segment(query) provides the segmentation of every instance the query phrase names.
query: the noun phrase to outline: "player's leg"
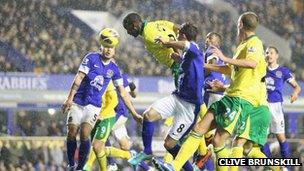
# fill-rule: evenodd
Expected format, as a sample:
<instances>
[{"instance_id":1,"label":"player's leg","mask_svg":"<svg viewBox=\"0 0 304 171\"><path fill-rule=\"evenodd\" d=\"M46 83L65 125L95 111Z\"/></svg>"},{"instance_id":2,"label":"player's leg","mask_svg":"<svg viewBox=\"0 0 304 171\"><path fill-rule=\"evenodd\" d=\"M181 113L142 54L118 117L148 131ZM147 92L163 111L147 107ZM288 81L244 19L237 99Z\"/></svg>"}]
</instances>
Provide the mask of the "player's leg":
<instances>
[{"instance_id":1,"label":"player's leg","mask_svg":"<svg viewBox=\"0 0 304 171\"><path fill-rule=\"evenodd\" d=\"M197 123L196 124L185 141L182 145L178 153L173 161L172 161L170 167L167 163L163 164L162 161L158 160L156 164L161 165L167 166L173 170L181 170L182 166L192 157L194 153L197 149L199 145L200 141L202 141L203 135L204 133L208 131L208 127L215 124L215 123L210 124L212 122L214 118L213 113L209 112L207 112L207 114Z\"/></svg>"},{"instance_id":2,"label":"player's leg","mask_svg":"<svg viewBox=\"0 0 304 171\"><path fill-rule=\"evenodd\" d=\"M210 131L206 133L200 142L198 149L198 155L195 160L196 166L200 169L202 169L207 161L211 157L212 153L207 147L212 141L213 137L215 131ZM204 104L202 104L200 108L199 116L198 120L201 120L199 119L203 118L207 111L207 106ZM207 141L211 142L207 144ZM212 168L208 170L213 170Z\"/></svg>"},{"instance_id":3,"label":"player's leg","mask_svg":"<svg viewBox=\"0 0 304 171\"><path fill-rule=\"evenodd\" d=\"M93 149L97 158L99 165L100 170L106 170L107 168L107 164L106 151L105 144L110 134L110 132L113 126L115 121L115 117L111 117L113 118L108 118L101 121L97 126L96 133L93 142Z\"/></svg>"},{"instance_id":4,"label":"player's leg","mask_svg":"<svg viewBox=\"0 0 304 171\"><path fill-rule=\"evenodd\" d=\"M91 145L90 134L93 127L94 127L97 120L98 115L101 109L92 105L88 105L84 107L83 112L83 116L81 121L80 132L80 139L79 156L79 160L78 165L76 169L78 170L82 170L86 162L90 149Z\"/></svg>"},{"instance_id":5,"label":"player's leg","mask_svg":"<svg viewBox=\"0 0 304 171\"><path fill-rule=\"evenodd\" d=\"M175 158L178 153L180 149L180 145L176 143L184 137L187 136L190 131L194 125L196 121L198 115L200 111L200 106L196 106L193 104L180 99L176 97L175 96L176 104L176 112L174 115L173 124L170 130L168 135L165 140L165 144L164 145L168 152ZM184 170L189 170L193 169L190 163L191 162L186 162L183 167Z\"/></svg>"},{"instance_id":6,"label":"player's leg","mask_svg":"<svg viewBox=\"0 0 304 171\"><path fill-rule=\"evenodd\" d=\"M90 150L87 161L84 167L84 170L87 171L91 171L91 169L96 159L96 156L94 151L93 148L90 148ZM95 124L95 125L90 134L91 140L92 142L93 140L97 129L97 125L100 125L98 124L102 121L98 119L96 123Z\"/></svg>"},{"instance_id":7,"label":"player's leg","mask_svg":"<svg viewBox=\"0 0 304 171\"><path fill-rule=\"evenodd\" d=\"M189 116L193 116L193 111L186 111L184 115L180 116L175 116L174 121L175 125L171 130L171 136L170 138L170 133L166 140L166 144L165 145L169 152L174 156L176 156L180 148L180 145L172 146L176 143L174 143L174 139L180 139L180 137L175 137L178 135L182 135L189 134L183 132L180 134L176 132L174 134L174 130L184 131L188 130L188 125L192 125L193 123L192 119L189 120L188 117L189 119ZM200 106L200 110L198 116L199 116L198 120L200 120L200 118L203 118L206 113L207 109L205 104L204 104ZM186 170L191 170L192 168L191 163L190 165L186 158L184 162L181 162L180 166L182 166L184 164L183 168ZM200 152L202 152L199 154L205 155L207 150L205 143L204 144L200 143L199 145L201 150ZM164 159L166 163L171 163L170 160L168 160ZM186 121L187 121L187 118L189 121L189 124L188 124L182 123ZM205 141L203 137L203 135L200 141L200 142ZM182 109L178 109L177 111L183 111L184 109L180 108ZM183 113L181 112L176 115ZM191 109L191 107L187 107L190 109ZM197 110L194 112L197 113ZM169 147L170 145L171 143L171 147ZM171 140L172 142L169 141ZM163 161L158 161L161 162ZM186 115L186 119L185 117ZM172 132L173 130L173 134Z\"/></svg>"},{"instance_id":8,"label":"player's leg","mask_svg":"<svg viewBox=\"0 0 304 171\"><path fill-rule=\"evenodd\" d=\"M161 134L164 140L166 138L169 133L170 130L172 126L174 117L173 116L168 118L164 121L164 125L161 128ZM171 163L169 162L173 161L173 156L168 152L166 152L163 158L166 163Z\"/></svg>"},{"instance_id":9,"label":"player's leg","mask_svg":"<svg viewBox=\"0 0 304 171\"><path fill-rule=\"evenodd\" d=\"M154 121L160 120L161 118L160 114L152 107L145 111L143 115L144 115L143 128L142 132L142 136L144 148L144 153L149 155L152 154L152 139L154 132Z\"/></svg>"},{"instance_id":10,"label":"player's leg","mask_svg":"<svg viewBox=\"0 0 304 171\"><path fill-rule=\"evenodd\" d=\"M173 95L169 96L161 99L152 104L144 113L143 116L144 122L143 120L142 138L144 147L144 151L139 153L128 161L131 165L136 165L142 161L144 160L151 159L152 157L152 141L154 130L154 122L161 119L165 119L171 116L172 116L173 113L175 109L175 100Z\"/></svg>"},{"instance_id":11,"label":"player's leg","mask_svg":"<svg viewBox=\"0 0 304 171\"><path fill-rule=\"evenodd\" d=\"M67 150L68 164L70 168L75 167L75 162L74 160L75 152L77 148L77 143L76 138L78 130L78 125L80 125L80 120L82 116L83 108L84 107L74 104L73 104L70 109L67 116L67 137L66 142Z\"/></svg>"},{"instance_id":12,"label":"player's leg","mask_svg":"<svg viewBox=\"0 0 304 171\"><path fill-rule=\"evenodd\" d=\"M228 158L230 154L230 150L225 147L225 142L235 130L236 128L240 130L244 130L246 125L247 120L249 115L249 111L251 111L253 106L248 102L237 97L232 97L224 96L220 101L216 102L211 105L210 110L213 110L218 115L215 115L215 119L217 126L217 128L213 143L214 147L214 151L217 159L220 158ZM235 143L234 153L236 157L238 157L243 154L243 149L242 147L246 140L244 141L240 141L240 144ZM228 167L222 166L218 166L218 170L228 170Z\"/></svg>"},{"instance_id":13,"label":"player's leg","mask_svg":"<svg viewBox=\"0 0 304 171\"><path fill-rule=\"evenodd\" d=\"M289 144L286 139L285 132L285 123L284 116L283 112L282 103L278 102L279 103L273 103L274 107L272 108L276 111L273 112L276 113L276 128L275 132L277 139L278 140L280 145L281 155L283 158L287 158L290 157L289 146Z\"/></svg>"},{"instance_id":14,"label":"player's leg","mask_svg":"<svg viewBox=\"0 0 304 171\"><path fill-rule=\"evenodd\" d=\"M230 137L230 133L225 130L221 128L217 128L214 138L213 142L214 148L214 152L216 156L216 161L220 158L229 158L230 153L230 149L227 148L225 144L227 139ZM217 170L221 171L228 170L228 167L226 166L219 166L217 163Z\"/></svg>"},{"instance_id":15,"label":"player's leg","mask_svg":"<svg viewBox=\"0 0 304 171\"><path fill-rule=\"evenodd\" d=\"M243 148L244 146L244 155L248 157L249 158L267 158L267 157L261 150L261 149L260 145L255 143L251 141L247 141L244 145ZM269 170L270 169L274 171L280 171L280 166L269 166Z\"/></svg>"}]
</instances>

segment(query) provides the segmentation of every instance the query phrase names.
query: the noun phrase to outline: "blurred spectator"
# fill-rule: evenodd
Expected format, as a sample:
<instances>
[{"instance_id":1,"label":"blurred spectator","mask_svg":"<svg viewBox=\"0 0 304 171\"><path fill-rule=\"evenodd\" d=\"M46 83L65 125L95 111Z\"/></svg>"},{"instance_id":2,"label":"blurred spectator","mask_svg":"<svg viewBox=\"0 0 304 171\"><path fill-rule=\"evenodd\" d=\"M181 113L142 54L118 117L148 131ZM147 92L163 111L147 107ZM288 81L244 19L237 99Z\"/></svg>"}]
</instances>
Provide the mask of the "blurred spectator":
<instances>
[{"instance_id":1,"label":"blurred spectator","mask_svg":"<svg viewBox=\"0 0 304 171\"><path fill-rule=\"evenodd\" d=\"M51 121L51 123L49 127L48 128L48 135L51 136L61 136L62 134L61 130L59 129L56 121Z\"/></svg>"},{"instance_id":2,"label":"blurred spectator","mask_svg":"<svg viewBox=\"0 0 304 171\"><path fill-rule=\"evenodd\" d=\"M57 144L52 148L54 149L50 150L51 161L53 161L55 166L60 166L63 162L64 158L63 157L63 151L59 144Z\"/></svg>"},{"instance_id":3,"label":"blurred spectator","mask_svg":"<svg viewBox=\"0 0 304 171\"><path fill-rule=\"evenodd\" d=\"M285 39L290 42L290 46L292 50L291 62L296 65L297 70L295 73L298 80L304 80L302 76L304 63L303 59L304 53L304 22L303 1L293 0L268 0L270 1L258 0L254 1L248 0L226 0L239 10L240 13L247 11L254 11L259 15L261 23L268 28L280 35Z\"/></svg>"},{"instance_id":4,"label":"blurred spectator","mask_svg":"<svg viewBox=\"0 0 304 171\"><path fill-rule=\"evenodd\" d=\"M38 126L37 124L35 135L39 136L43 136L48 135L48 129L46 124L45 121L41 120L39 124L38 122Z\"/></svg>"},{"instance_id":5,"label":"blurred spectator","mask_svg":"<svg viewBox=\"0 0 304 171\"><path fill-rule=\"evenodd\" d=\"M35 72L54 73L75 73L79 64L86 51L93 50L98 50L98 44L93 34L89 40L82 38L82 30L69 23L65 17L59 17L56 13L56 8L61 7L88 10L100 10L107 11L120 18L129 10L134 10L148 20L165 19L172 21L178 24L185 22L192 22L197 25L201 33L199 37L200 45L202 45L204 36L211 31L216 31L225 36L224 44L221 46L224 52L231 55L235 47L236 39L236 32L230 30L235 30L236 25L232 20L229 12L218 12L195 1L179 0L181 1L171 0L164 1L156 0L146 0L142 1L134 0L127 1L113 0L88 0L84 1L78 0L46 1L24 0L13 1L5 0L0 8L1 13L0 18L0 40L8 43L16 49L17 49L31 61L35 62ZM241 12L249 10L255 11L260 16L262 24L274 31L291 42L292 54L292 60L298 67L304 65L302 58L304 54L303 42L304 38L303 23L303 9L298 8L294 8L295 4L300 2L294 2L290 0L270 1L262 1L264 0L252 1L248 0L242 1L236 0L226 0L231 3ZM128 42L119 46L117 50L117 62L124 71L132 75L142 75L167 76L171 75L169 70L150 57L144 49L143 44L139 41L129 37ZM7 62L4 57L0 57L0 61L1 71L17 71L13 64ZM296 71L296 76L302 79L301 74L304 70Z\"/></svg>"}]
</instances>

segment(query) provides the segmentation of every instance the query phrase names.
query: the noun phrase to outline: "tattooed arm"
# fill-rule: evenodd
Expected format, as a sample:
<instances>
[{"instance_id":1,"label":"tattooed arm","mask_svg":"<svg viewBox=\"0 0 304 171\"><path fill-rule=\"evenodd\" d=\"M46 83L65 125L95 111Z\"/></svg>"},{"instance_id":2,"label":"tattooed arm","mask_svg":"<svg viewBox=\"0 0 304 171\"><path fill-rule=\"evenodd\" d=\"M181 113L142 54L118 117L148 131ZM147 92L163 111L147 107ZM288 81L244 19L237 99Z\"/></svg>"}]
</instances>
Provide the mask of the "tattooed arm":
<instances>
[{"instance_id":1,"label":"tattooed arm","mask_svg":"<svg viewBox=\"0 0 304 171\"><path fill-rule=\"evenodd\" d=\"M61 108L62 112L62 113L66 113L68 111L72 104L74 96L76 93L82 81L85 76L85 73L84 73L80 71L76 74L76 75L74 79L73 83L71 87L67 98L64 102Z\"/></svg>"}]
</instances>

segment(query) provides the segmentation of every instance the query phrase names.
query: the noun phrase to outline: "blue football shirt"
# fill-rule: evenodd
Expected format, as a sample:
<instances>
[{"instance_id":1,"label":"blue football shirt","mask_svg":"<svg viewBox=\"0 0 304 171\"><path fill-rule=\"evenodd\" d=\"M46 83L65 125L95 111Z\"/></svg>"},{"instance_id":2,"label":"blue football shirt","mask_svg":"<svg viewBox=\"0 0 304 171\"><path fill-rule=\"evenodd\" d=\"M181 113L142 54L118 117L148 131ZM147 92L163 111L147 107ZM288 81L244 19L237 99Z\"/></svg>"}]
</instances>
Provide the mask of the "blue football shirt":
<instances>
[{"instance_id":1,"label":"blue football shirt","mask_svg":"<svg viewBox=\"0 0 304 171\"><path fill-rule=\"evenodd\" d=\"M196 105L201 105L203 101L203 94L204 72L204 56L203 52L199 49L198 45L194 42L187 42L184 51L184 53L182 57L182 61L179 69L179 73L178 84L177 89L172 93L175 94L182 99L188 102L192 103Z\"/></svg>"},{"instance_id":2,"label":"blue football shirt","mask_svg":"<svg viewBox=\"0 0 304 171\"><path fill-rule=\"evenodd\" d=\"M120 71L117 65L111 61L105 64L101 59L101 54L97 52L91 52L86 55L83 60L79 68L79 71L85 73L86 75L82 81L78 90L74 97L73 101L77 104L84 106L89 104L93 105L97 107L101 107L101 102L102 98L101 98L105 91L111 79L113 80L115 86L119 85L123 85L123 81L121 76Z\"/></svg>"},{"instance_id":3,"label":"blue football shirt","mask_svg":"<svg viewBox=\"0 0 304 171\"><path fill-rule=\"evenodd\" d=\"M283 102L283 99L282 94L283 86L286 81L289 82L294 78L290 70L287 68L283 66L278 66L278 67L273 69L267 68L267 71L265 79L266 79L266 84L268 99L267 97L268 102L273 102L271 103L279 102Z\"/></svg>"}]
</instances>

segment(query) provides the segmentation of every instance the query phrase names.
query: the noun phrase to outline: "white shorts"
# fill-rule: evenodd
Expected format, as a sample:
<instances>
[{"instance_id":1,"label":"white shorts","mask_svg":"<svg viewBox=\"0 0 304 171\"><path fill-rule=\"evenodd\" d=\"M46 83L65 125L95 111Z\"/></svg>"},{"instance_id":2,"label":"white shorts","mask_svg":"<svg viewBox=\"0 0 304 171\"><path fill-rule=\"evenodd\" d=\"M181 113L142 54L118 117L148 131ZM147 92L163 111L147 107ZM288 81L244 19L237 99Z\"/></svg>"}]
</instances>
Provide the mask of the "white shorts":
<instances>
[{"instance_id":1,"label":"white shorts","mask_svg":"<svg viewBox=\"0 0 304 171\"><path fill-rule=\"evenodd\" d=\"M269 108L271 115L270 132L271 133L277 134L281 133L285 133L285 127L284 116L283 111L282 104L281 102L278 102L274 103L269 103Z\"/></svg>"},{"instance_id":2,"label":"white shorts","mask_svg":"<svg viewBox=\"0 0 304 171\"><path fill-rule=\"evenodd\" d=\"M73 124L77 126L78 126L83 123L89 123L92 127L92 128L94 127L97 120L98 116L100 112L100 108L90 105L83 106L73 103L68 112L67 119L67 125L69 124Z\"/></svg>"},{"instance_id":3,"label":"white shorts","mask_svg":"<svg viewBox=\"0 0 304 171\"><path fill-rule=\"evenodd\" d=\"M155 110L161 115L162 119L165 119L171 116L174 116L173 123L168 135L175 140L179 140L187 131L193 124L195 119L195 105L191 103L185 101L181 99L174 95L169 96L161 99L157 101L150 106L150 108L152 108Z\"/></svg>"},{"instance_id":4,"label":"white shorts","mask_svg":"<svg viewBox=\"0 0 304 171\"><path fill-rule=\"evenodd\" d=\"M116 140L120 140L124 138L130 139L130 137L128 135L127 130L125 124L128 118L127 118L124 116L120 116L115 123L112 129L112 133L116 139Z\"/></svg>"},{"instance_id":5,"label":"white shorts","mask_svg":"<svg viewBox=\"0 0 304 171\"><path fill-rule=\"evenodd\" d=\"M215 102L220 101L218 100L222 100L220 99L224 96L220 94L210 93L209 92L209 96L207 108L209 108L211 105L212 104Z\"/></svg>"}]
</instances>

